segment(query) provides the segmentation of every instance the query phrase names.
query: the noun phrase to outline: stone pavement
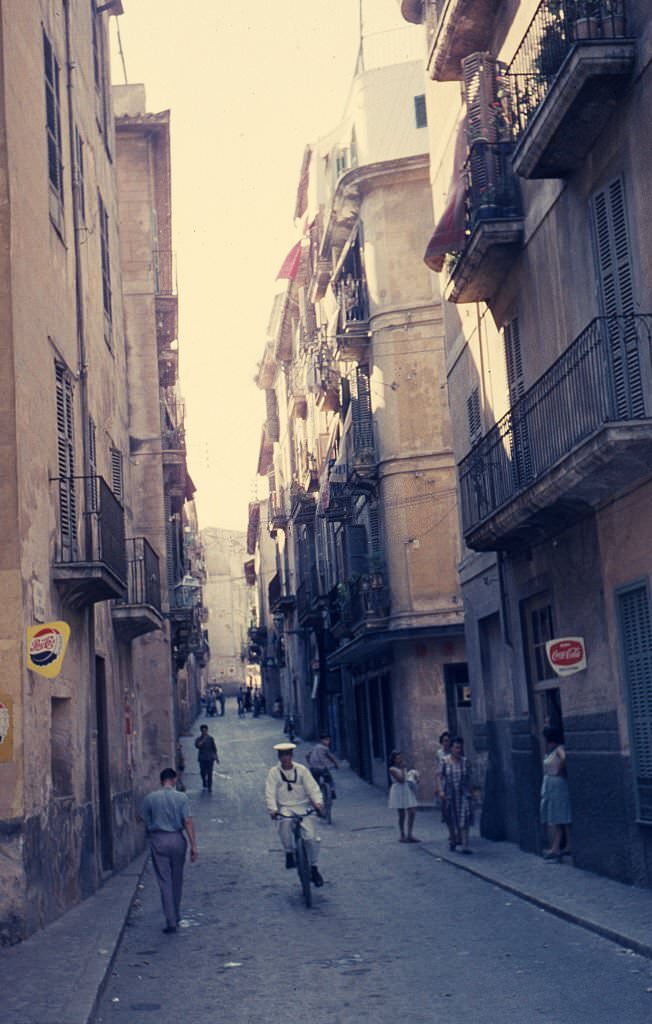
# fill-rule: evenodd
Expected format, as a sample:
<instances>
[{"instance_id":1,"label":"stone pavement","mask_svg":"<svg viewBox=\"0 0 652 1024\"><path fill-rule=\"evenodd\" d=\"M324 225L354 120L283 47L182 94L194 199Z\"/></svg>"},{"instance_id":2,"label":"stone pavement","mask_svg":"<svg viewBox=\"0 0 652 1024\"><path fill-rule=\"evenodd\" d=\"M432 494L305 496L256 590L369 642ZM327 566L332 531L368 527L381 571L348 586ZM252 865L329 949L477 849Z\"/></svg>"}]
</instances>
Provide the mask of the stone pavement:
<instances>
[{"instance_id":1,"label":"stone pavement","mask_svg":"<svg viewBox=\"0 0 652 1024\"><path fill-rule=\"evenodd\" d=\"M0 1018L3 1024L88 1024L93 1017L101 991L110 971L132 903L137 895L146 857L141 856L126 870L112 877L98 892L38 934L15 947L0 949ZM418 813L416 833L422 841L413 851L424 864L430 857L470 873L548 912L612 940L623 947L652 958L652 891L631 888L563 864L548 863L507 843L493 843L472 835L473 857L448 852L445 830L432 808L424 808ZM357 831L386 827L395 817L388 818L385 795L360 780L345 767L338 775L338 787L348 806L354 805ZM272 736L279 723L262 719L255 727ZM201 858L201 826L199 838Z\"/></svg>"}]
</instances>

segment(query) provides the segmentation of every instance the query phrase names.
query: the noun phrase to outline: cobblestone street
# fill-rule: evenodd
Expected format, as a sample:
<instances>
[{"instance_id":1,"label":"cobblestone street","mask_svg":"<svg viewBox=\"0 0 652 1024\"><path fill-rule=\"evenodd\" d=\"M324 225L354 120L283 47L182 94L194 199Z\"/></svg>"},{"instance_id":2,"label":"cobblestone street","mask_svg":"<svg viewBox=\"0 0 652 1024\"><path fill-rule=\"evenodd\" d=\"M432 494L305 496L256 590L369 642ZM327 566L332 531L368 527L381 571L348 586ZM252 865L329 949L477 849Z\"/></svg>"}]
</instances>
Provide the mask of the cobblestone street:
<instances>
[{"instance_id":1,"label":"cobblestone street","mask_svg":"<svg viewBox=\"0 0 652 1024\"><path fill-rule=\"evenodd\" d=\"M652 1012L652 971L650 961L547 913L437 857L444 839L436 814L426 809L416 817L421 845L400 845L393 817L382 794L343 769L339 774L333 826L319 825L322 844L320 863L326 882L308 911L302 903L296 872L285 872L276 832L265 812L262 796L266 767L274 762L273 744L281 738L278 721L237 719L231 707L224 719L209 724L221 754L212 795L203 794L190 740L185 740L188 790L198 833L200 861L187 865L182 927L177 935L163 936L158 887L148 866L97 1014L97 1024L158 1020L165 1024L209 1018L231 1024L264 1024L283 1015L322 1024L348 1024L352 1021L389 1022L401 1017L413 1024L425 1024L451 1015L498 1024L521 1024L524 1020L574 1024L619 1020L643 1024ZM301 761L308 747L302 743L297 751Z\"/></svg>"}]
</instances>

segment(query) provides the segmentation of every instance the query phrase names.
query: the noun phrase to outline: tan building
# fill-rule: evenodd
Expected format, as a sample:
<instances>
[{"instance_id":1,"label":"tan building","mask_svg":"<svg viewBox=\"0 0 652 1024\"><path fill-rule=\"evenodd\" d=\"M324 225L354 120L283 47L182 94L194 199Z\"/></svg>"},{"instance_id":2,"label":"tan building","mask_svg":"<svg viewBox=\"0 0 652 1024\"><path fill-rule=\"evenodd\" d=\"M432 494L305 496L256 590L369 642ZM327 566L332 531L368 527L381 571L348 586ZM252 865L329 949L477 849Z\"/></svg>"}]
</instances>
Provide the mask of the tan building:
<instances>
[{"instance_id":1,"label":"tan building","mask_svg":"<svg viewBox=\"0 0 652 1024\"><path fill-rule=\"evenodd\" d=\"M279 276L288 283L278 300L258 377L268 396L268 417L258 470L269 477L270 525L277 542L277 573L269 583L272 627L284 644L283 696L306 736L326 727L362 777L385 787L390 750L400 745L422 770L422 799L432 799L436 738L445 725L464 732L470 723L461 602L456 571L459 549L454 465L446 389L441 307L437 287L419 258L432 229L426 129L421 63L402 58L393 64L369 65L363 48L343 120L333 132L307 148L298 189L296 218L305 225L305 238L289 255Z\"/></svg>"},{"instance_id":2,"label":"tan building","mask_svg":"<svg viewBox=\"0 0 652 1024\"><path fill-rule=\"evenodd\" d=\"M122 13L119 0L99 5L61 0L9 1L0 7L2 77L1 130L0 312L3 367L0 413L0 577L5 601L0 633L0 945L17 941L91 893L110 872L126 865L143 844L142 828L135 821L136 802L161 761L173 758L174 740L170 659L149 658L166 626L159 582L165 551L160 542L162 516L148 518L150 481L142 475L132 450L132 435L143 429L135 405L143 400L143 391L130 391L130 373L135 370L128 309L123 301L116 164L118 158L109 86L107 35L109 17ZM70 627L70 639L59 675L46 678L28 663L26 630L62 620ZM151 490L152 510L161 492Z\"/></svg>"},{"instance_id":3,"label":"tan building","mask_svg":"<svg viewBox=\"0 0 652 1024\"><path fill-rule=\"evenodd\" d=\"M652 248L645 227L650 195L648 128L652 111L652 80L649 61L652 21L646 0L625 0L420 3L402 0L404 17L425 23L435 229L425 259L438 272L445 297L447 367L465 551L460 565L478 746L485 750L488 766L483 821L484 833L537 851L545 843L537 814L544 723L564 730L573 813L573 847L576 864L626 881L652 885L652 678L649 580L652 570L649 509L652 402L650 367ZM580 637L587 667L560 677L545 649L548 641ZM573 642L564 649L573 658L582 650Z\"/></svg>"},{"instance_id":4,"label":"tan building","mask_svg":"<svg viewBox=\"0 0 652 1024\"><path fill-rule=\"evenodd\" d=\"M233 694L245 681L246 650L248 641L247 632L250 622L249 614L250 610L248 587L245 579L244 564L246 557L246 536L245 532L207 527L200 532L205 553L206 569L206 580L203 599L209 615L210 661L208 668L208 680L224 687L226 693Z\"/></svg>"}]
</instances>

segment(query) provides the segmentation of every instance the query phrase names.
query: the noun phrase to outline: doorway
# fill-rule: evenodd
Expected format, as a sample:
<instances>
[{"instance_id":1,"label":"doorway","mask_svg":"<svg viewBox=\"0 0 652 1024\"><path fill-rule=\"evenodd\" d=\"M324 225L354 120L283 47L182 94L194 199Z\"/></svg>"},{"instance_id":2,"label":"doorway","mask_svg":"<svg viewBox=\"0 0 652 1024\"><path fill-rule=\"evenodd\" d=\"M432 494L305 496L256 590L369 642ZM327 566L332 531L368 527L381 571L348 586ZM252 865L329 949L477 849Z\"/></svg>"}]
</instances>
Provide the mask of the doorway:
<instances>
[{"instance_id":1,"label":"doorway","mask_svg":"<svg viewBox=\"0 0 652 1024\"><path fill-rule=\"evenodd\" d=\"M470 756L473 751L473 737L472 706L469 679L468 666L467 662L444 664L444 680L446 700L448 727L452 737L459 736L463 740L465 753Z\"/></svg>"}]
</instances>

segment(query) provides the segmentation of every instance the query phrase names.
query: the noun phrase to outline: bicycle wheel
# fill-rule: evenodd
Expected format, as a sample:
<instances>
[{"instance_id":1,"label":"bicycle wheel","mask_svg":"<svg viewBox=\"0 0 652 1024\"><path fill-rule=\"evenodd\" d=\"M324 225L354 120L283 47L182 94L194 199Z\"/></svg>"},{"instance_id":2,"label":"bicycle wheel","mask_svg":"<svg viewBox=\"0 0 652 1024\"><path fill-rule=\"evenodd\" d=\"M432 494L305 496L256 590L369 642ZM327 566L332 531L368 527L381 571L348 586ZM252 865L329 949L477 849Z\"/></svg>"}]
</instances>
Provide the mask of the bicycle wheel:
<instances>
[{"instance_id":1,"label":"bicycle wheel","mask_svg":"<svg viewBox=\"0 0 652 1024\"><path fill-rule=\"evenodd\" d=\"M322 796L322 801L324 810L323 815L324 819L328 824L332 824L332 789L330 783L324 780L320 785Z\"/></svg>"},{"instance_id":2,"label":"bicycle wheel","mask_svg":"<svg viewBox=\"0 0 652 1024\"><path fill-rule=\"evenodd\" d=\"M299 877L302 889L304 901L307 907L311 907L312 899L312 895L310 873L310 867L306 850L303 838L299 836L296 840L295 854L297 870Z\"/></svg>"}]
</instances>

